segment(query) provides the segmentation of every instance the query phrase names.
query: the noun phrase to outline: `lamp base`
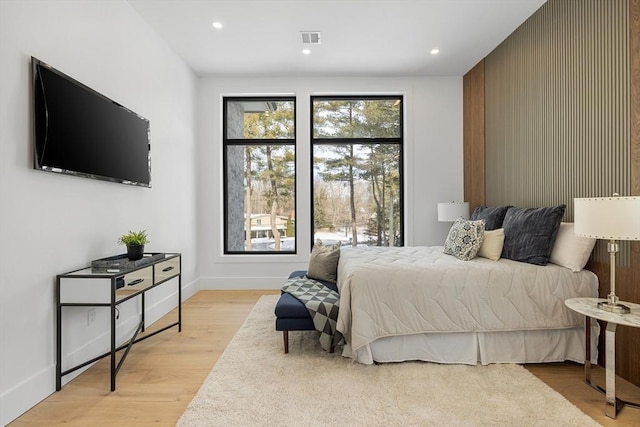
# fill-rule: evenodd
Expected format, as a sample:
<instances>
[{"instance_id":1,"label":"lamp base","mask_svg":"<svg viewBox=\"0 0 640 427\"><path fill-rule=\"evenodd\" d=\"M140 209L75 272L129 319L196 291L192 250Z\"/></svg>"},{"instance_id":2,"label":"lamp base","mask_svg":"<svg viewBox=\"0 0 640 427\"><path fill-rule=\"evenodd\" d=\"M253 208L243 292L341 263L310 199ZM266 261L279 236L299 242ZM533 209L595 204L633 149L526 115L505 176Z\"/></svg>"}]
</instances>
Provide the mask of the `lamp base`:
<instances>
[{"instance_id":1,"label":"lamp base","mask_svg":"<svg viewBox=\"0 0 640 427\"><path fill-rule=\"evenodd\" d=\"M602 310L618 314L625 314L630 312L630 308L622 304L618 303L611 303L607 301L602 301L597 304L597 307Z\"/></svg>"}]
</instances>

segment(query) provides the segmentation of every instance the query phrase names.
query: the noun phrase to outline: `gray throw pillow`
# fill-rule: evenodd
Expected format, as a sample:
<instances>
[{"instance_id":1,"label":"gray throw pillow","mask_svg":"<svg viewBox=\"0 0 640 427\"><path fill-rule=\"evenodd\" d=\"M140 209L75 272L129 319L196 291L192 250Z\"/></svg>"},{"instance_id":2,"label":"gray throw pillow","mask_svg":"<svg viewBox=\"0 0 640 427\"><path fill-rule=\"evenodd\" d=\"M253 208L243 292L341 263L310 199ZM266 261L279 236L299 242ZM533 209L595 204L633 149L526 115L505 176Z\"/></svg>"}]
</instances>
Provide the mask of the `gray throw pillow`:
<instances>
[{"instance_id":1,"label":"gray throw pillow","mask_svg":"<svg viewBox=\"0 0 640 427\"><path fill-rule=\"evenodd\" d=\"M339 242L332 246L324 246L321 240L319 238L315 243L311 253L307 273L307 277L318 280L324 280L329 282L336 283L337 279L337 270L340 254L340 242Z\"/></svg>"},{"instance_id":2,"label":"gray throw pillow","mask_svg":"<svg viewBox=\"0 0 640 427\"><path fill-rule=\"evenodd\" d=\"M452 255L459 259L466 261L470 260L476 257L484 239L485 224L483 220L473 221L460 218L455 221L450 230L444 245L443 253Z\"/></svg>"},{"instance_id":3,"label":"gray throw pillow","mask_svg":"<svg viewBox=\"0 0 640 427\"><path fill-rule=\"evenodd\" d=\"M507 206L490 207L484 206L479 206L475 208L473 214L472 212L471 220L485 220L485 231L494 230L501 228L507 211L511 206L509 205Z\"/></svg>"},{"instance_id":4,"label":"gray throw pillow","mask_svg":"<svg viewBox=\"0 0 640 427\"><path fill-rule=\"evenodd\" d=\"M505 239L501 257L537 265L546 265L549 261L558 232L559 227L565 211L566 205L537 208L510 208L507 212L503 224Z\"/></svg>"}]
</instances>

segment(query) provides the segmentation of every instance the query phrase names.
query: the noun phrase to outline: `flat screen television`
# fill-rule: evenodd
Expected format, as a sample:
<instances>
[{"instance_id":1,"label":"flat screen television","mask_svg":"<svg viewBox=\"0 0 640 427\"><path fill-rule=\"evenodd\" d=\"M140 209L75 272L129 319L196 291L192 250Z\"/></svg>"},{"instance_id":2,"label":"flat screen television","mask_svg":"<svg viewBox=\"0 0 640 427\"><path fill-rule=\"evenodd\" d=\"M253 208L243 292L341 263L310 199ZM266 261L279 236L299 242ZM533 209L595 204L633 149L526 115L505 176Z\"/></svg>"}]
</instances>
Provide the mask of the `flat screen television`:
<instances>
[{"instance_id":1,"label":"flat screen television","mask_svg":"<svg viewBox=\"0 0 640 427\"><path fill-rule=\"evenodd\" d=\"M34 169L151 188L150 145L150 125L148 120L125 107L32 56L34 147Z\"/></svg>"}]
</instances>

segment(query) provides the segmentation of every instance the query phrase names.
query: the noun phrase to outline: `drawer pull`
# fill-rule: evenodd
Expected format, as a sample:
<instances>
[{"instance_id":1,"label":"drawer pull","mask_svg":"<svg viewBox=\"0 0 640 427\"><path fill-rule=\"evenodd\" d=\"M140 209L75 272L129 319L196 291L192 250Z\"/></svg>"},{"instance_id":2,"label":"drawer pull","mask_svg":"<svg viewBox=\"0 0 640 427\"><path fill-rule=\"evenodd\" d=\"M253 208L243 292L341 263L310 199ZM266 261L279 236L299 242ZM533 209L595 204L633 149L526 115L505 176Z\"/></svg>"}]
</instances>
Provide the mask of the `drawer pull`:
<instances>
[{"instance_id":1,"label":"drawer pull","mask_svg":"<svg viewBox=\"0 0 640 427\"><path fill-rule=\"evenodd\" d=\"M128 284L128 286L132 286L140 283L144 281L144 279L140 278L135 280L134 280Z\"/></svg>"},{"instance_id":2,"label":"drawer pull","mask_svg":"<svg viewBox=\"0 0 640 427\"><path fill-rule=\"evenodd\" d=\"M163 272L167 272L173 270L174 268L174 266L171 266L167 267L162 270Z\"/></svg>"}]
</instances>

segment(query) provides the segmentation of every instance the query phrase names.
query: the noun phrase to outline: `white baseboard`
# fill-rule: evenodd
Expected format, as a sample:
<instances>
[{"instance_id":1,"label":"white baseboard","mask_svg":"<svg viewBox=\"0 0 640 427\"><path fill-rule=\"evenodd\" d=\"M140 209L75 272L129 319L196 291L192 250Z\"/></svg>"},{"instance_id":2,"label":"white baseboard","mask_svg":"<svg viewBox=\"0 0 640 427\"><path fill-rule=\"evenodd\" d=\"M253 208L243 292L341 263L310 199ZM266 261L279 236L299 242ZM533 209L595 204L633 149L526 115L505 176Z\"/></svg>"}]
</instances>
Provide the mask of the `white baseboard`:
<instances>
[{"instance_id":1,"label":"white baseboard","mask_svg":"<svg viewBox=\"0 0 640 427\"><path fill-rule=\"evenodd\" d=\"M183 302L190 298L197 293L200 289L200 283L199 279L185 285L183 282L182 286L182 300Z\"/></svg>"},{"instance_id":2,"label":"white baseboard","mask_svg":"<svg viewBox=\"0 0 640 427\"><path fill-rule=\"evenodd\" d=\"M10 422L17 418L51 394L55 389L55 367L44 369L36 373L18 385L8 390L0 396L0 425L5 426Z\"/></svg>"}]
</instances>

